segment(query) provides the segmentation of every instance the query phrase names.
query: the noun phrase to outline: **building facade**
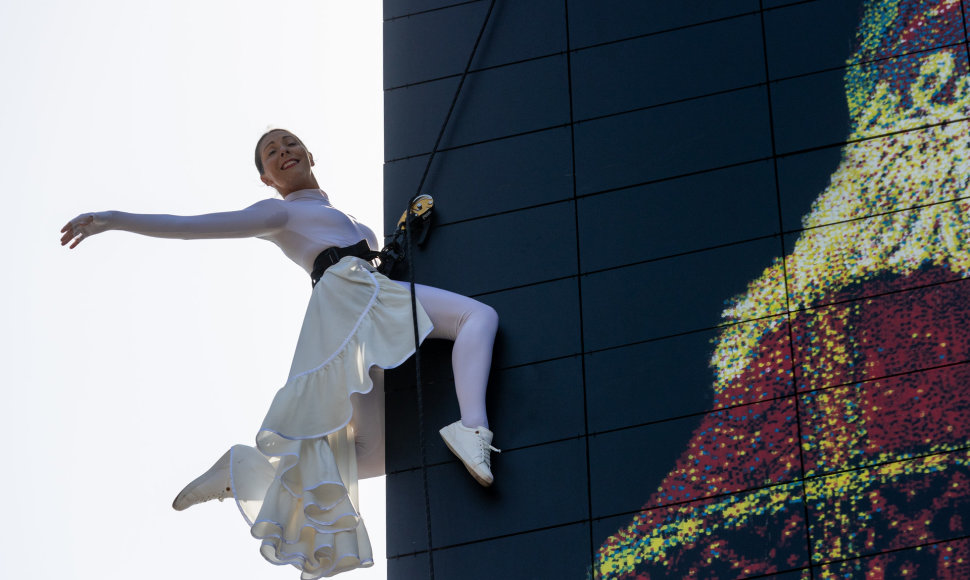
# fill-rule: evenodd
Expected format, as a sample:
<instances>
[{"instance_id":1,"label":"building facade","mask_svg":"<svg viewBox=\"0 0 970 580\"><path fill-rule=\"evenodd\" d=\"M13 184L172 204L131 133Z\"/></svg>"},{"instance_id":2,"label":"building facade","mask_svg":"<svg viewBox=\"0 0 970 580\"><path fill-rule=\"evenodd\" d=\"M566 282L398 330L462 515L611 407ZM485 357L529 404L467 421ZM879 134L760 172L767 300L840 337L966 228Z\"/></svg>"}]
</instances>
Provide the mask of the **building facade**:
<instances>
[{"instance_id":1,"label":"building facade","mask_svg":"<svg viewBox=\"0 0 970 580\"><path fill-rule=\"evenodd\" d=\"M436 430L457 417L446 344L430 341L422 348L424 451L422 462L413 365L398 369L387 378L388 568L391 579L436 578L890 577L963 578L970 575L970 316L967 185L970 180L970 88L966 26L970 3L959 0L495 0L430 0L385 0L385 214L393 221L417 188L459 83L463 85L422 190L436 196L435 228L415 259L416 280L473 296L499 310L501 322L489 392L490 417L502 455L493 456L494 487L480 488L442 444ZM468 76L462 73L488 14Z\"/></svg>"}]
</instances>

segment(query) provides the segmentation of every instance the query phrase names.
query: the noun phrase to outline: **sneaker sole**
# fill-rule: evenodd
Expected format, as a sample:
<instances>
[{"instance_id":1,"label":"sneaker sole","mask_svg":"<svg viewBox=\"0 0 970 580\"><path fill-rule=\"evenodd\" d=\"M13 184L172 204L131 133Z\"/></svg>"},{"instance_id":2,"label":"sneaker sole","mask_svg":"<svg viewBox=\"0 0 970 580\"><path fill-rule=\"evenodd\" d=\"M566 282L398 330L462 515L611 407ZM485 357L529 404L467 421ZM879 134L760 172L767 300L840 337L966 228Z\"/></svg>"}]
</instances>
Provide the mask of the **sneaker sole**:
<instances>
[{"instance_id":1,"label":"sneaker sole","mask_svg":"<svg viewBox=\"0 0 970 580\"><path fill-rule=\"evenodd\" d=\"M225 453L218 461L204 473L185 486L179 493L173 501L171 506L177 511L183 511L194 505L217 499L221 502L225 499L232 497L231 487L227 487L224 491L220 491L190 502L187 501L187 496L204 483L213 475L213 471L221 468L221 463L226 462L227 466L231 460L231 450Z\"/></svg>"},{"instance_id":2,"label":"sneaker sole","mask_svg":"<svg viewBox=\"0 0 970 580\"><path fill-rule=\"evenodd\" d=\"M461 463L477 482L484 487L490 487L494 481L486 479L475 471L461 459L460 455L453 446L447 435L442 432L441 435L444 442L448 448Z\"/></svg>"}]
</instances>

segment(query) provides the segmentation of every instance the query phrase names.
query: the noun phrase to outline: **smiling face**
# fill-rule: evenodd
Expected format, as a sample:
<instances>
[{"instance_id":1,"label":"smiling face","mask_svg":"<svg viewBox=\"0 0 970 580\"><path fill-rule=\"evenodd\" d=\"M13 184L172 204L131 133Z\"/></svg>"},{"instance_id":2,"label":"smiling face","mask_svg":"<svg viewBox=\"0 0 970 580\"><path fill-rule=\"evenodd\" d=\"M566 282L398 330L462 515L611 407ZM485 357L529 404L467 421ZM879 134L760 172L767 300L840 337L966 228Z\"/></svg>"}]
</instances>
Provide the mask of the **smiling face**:
<instances>
[{"instance_id":1,"label":"smiling face","mask_svg":"<svg viewBox=\"0 0 970 580\"><path fill-rule=\"evenodd\" d=\"M311 169L314 164L313 157L298 138L287 130L273 130L264 135L257 144L257 166L261 171L261 179L265 184L275 188L284 198L290 193L304 189L317 189L318 185Z\"/></svg>"}]
</instances>

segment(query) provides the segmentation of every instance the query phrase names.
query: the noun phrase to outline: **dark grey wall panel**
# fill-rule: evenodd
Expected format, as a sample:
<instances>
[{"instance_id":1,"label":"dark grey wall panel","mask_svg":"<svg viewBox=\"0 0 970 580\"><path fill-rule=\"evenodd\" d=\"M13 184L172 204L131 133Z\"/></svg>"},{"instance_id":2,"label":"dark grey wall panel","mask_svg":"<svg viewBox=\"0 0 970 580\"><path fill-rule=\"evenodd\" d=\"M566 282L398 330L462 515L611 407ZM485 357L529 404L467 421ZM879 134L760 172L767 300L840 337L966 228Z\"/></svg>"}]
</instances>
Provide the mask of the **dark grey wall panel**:
<instances>
[{"instance_id":1,"label":"dark grey wall panel","mask_svg":"<svg viewBox=\"0 0 970 580\"><path fill-rule=\"evenodd\" d=\"M850 288L846 295L856 294L856 300L808 309L806 314L793 320L793 357L796 383L799 391L815 390L873 380L890 375L904 375L955 363L961 364L970 359L970 353L960 345L941 342L937 335L959 336L962 323L948 314L961 305L966 294L970 293L970 281L957 273L947 272L945 276L939 276L933 281L952 282L947 284L907 288L901 291L878 295L865 295L861 287ZM864 341L921 346L911 349L919 353L902 357L885 356L885 360L875 360L855 352L835 371L830 364L825 364L824 355L817 346L820 341L826 339L826 328L820 328L818 320L853 320L878 318L887 313L905 313L915 309L930 310L931 314L911 320L901 316L892 324L886 323L876 331L860 330L855 338ZM892 387L877 385L874 390L892 393ZM931 326L936 329L936 334L924 330ZM946 381L938 379L928 382L939 383ZM850 394L840 398L852 399Z\"/></svg>"},{"instance_id":2,"label":"dark grey wall panel","mask_svg":"<svg viewBox=\"0 0 970 580\"><path fill-rule=\"evenodd\" d=\"M385 124L385 160L390 161L410 156L429 153L432 149L460 79L452 78L384 92Z\"/></svg>"},{"instance_id":3,"label":"dark grey wall panel","mask_svg":"<svg viewBox=\"0 0 970 580\"><path fill-rule=\"evenodd\" d=\"M684 0L674 3L657 0L644 0L632 2L625 0L568 0L570 34L572 49L691 25L757 11L760 3L756 0L733 0L729 2L712 2L705 0Z\"/></svg>"},{"instance_id":4,"label":"dark grey wall panel","mask_svg":"<svg viewBox=\"0 0 970 580\"><path fill-rule=\"evenodd\" d=\"M757 276L781 251L780 239L771 238L583 276L584 344L589 351L713 327L718 324L726 299L743 291L748 280ZM781 314L782 304L774 314Z\"/></svg>"},{"instance_id":5,"label":"dark grey wall panel","mask_svg":"<svg viewBox=\"0 0 970 580\"><path fill-rule=\"evenodd\" d=\"M582 361L578 356L508 369L496 373L496 379L489 386L489 413L495 425L515 425L502 438L503 446L511 449L581 436L585 434Z\"/></svg>"},{"instance_id":6,"label":"dark grey wall panel","mask_svg":"<svg viewBox=\"0 0 970 580\"><path fill-rule=\"evenodd\" d=\"M755 491L713 500L701 500L669 508L663 507L639 513L639 519L654 524L665 521L683 525L693 516L700 518L706 509L715 504L733 507L745 513L744 519L754 518L758 526L724 526L718 531L719 547L730 546L730 551L726 553L716 550L701 553L706 542L698 542L698 546L684 546L685 559L672 559L667 562L645 562L636 570L646 577L689 577L697 562L704 562L706 571L714 578L748 577L738 570L738 562L757 562L760 569L771 571L796 569L809 566L805 527L797 525L802 519L804 509L800 501L791 501L777 506L773 512L764 509L769 504L764 493ZM608 526L621 522L622 518L608 518L594 524L594 533L608 530ZM803 570L793 574L763 575L751 576L761 578L803 578L809 571ZM778 486L785 495L798 497L798 486ZM662 536L656 535L648 539L660 544L665 541Z\"/></svg>"},{"instance_id":7,"label":"dark grey wall panel","mask_svg":"<svg viewBox=\"0 0 970 580\"><path fill-rule=\"evenodd\" d=\"M510 366L536 362L578 354L581 348L578 284L574 278L524 287L482 296L480 300L494 307L500 315L500 339L496 346L496 356L501 366Z\"/></svg>"},{"instance_id":8,"label":"dark grey wall panel","mask_svg":"<svg viewBox=\"0 0 970 580\"><path fill-rule=\"evenodd\" d=\"M771 161L763 161L584 198L578 201L580 254L584 273L779 233L774 170Z\"/></svg>"},{"instance_id":9,"label":"dark grey wall panel","mask_svg":"<svg viewBox=\"0 0 970 580\"><path fill-rule=\"evenodd\" d=\"M577 570L583 570L589 566L589 524L579 524L566 526L443 550L435 555L435 577L440 573L441 577L465 580L527 579L550 578L570 578L575 576Z\"/></svg>"},{"instance_id":10,"label":"dark grey wall panel","mask_svg":"<svg viewBox=\"0 0 970 580\"><path fill-rule=\"evenodd\" d=\"M578 51L572 56L572 82L576 120L581 120L748 86L764 82L765 76L760 17L754 14Z\"/></svg>"},{"instance_id":11,"label":"dark grey wall panel","mask_svg":"<svg viewBox=\"0 0 970 580\"><path fill-rule=\"evenodd\" d=\"M589 449L593 517L599 517L698 499L683 491L686 481L665 477L677 461L684 462L683 452L685 448L697 456L712 455L721 461L725 472L730 464L742 463L742 458L733 447L722 444L733 428L748 431L772 431L765 439L753 438L743 451L754 456L773 456L772 460L756 461L751 466L730 475L707 492L711 496L735 493L779 483L791 482L803 475L797 461L798 424L794 410L794 396L781 403L773 401L713 412L707 416L671 420L640 427L591 436ZM626 461L634 448L650 461ZM703 428L712 424L711 417L721 426L717 429ZM712 472L698 473L696 477L715 477ZM699 441L703 443L695 447L689 446Z\"/></svg>"},{"instance_id":12,"label":"dark grey wall panel","mask_svg":"<svg viewBox=\"0 0 970 580\"><path fill-rule=\"evenodd\" d=\"M830 183L832 175L838 167L842 156L842 146L837 146L814 150L800 154L782 157L777 160L778 186L784 232L802 229L803 218L809 211L813 202Z\"/></svg>"},{"instance_id":13,"label":"dark grey wall panel","mask_svg":"<svg viewBox=\"0 0 970 580\"><path fill-rule=\"evenodd\" d=\"M483 47L473 64L475 69L500 65L560 53L566 49L565 28L565 3L561 0L517 0L513 2L497 1L482 43Z\"/></svg>"},{"instance_id":14,"label":"dark grey wall panel","mask_svg":"<svg viewBox=\"0 0 970 580\"><path fill-rule=\"evenodd\" d=\"M771 85L772 102L774 117L774 132L778 154L785 154L844 142L848 136L848 113L845 97L841 90L845 71L840 69L777 82Z\"/></svg>"},{"instance_id":15,"label":"dark grey wall panel","mask_svg":"<svg viewBox=\"0 0 970 580\"><path fill-rule=\"evenodd\" d=\"M802 218L808 214L813 200L830 184L830 180L838 166L844 147L836 146L784 157L778 159L779 188L785 231L792 231L802 228ZM850 146L856 148L877 146L887 148L898 142L899 137L895 135L873 138L870 143ZM847 215L833 212L829 215L819 214L812 223L816 226L829 224L845 220ZM853 219L884 213L889 209L888 202L870 204L868 213L857 212L852 214ZM917 196L912 199L912 206L923 205L926 197ZM891 173L894 169L893 165L885 165L885 171ZM970 121L957 121L953 125L964 125Z\"/></svg>"},{"instance_id":16,"label":"dark grey wall panel","mask_svg":"<svg viewBox=\"0 0 970 580\"><path fill-rule=\"evenodd\" d=\"M498 290L511 286L522 286L576 274L575 210L573 202L561 202L555 204L495 216L454 225L436 228L431 235L434 241L425 244L417 254L415 269L422 282L434 286L446 286L458 293L474 295ZM494 240L498 237L518 254L513 260L505 252L496 252ZM545 227L550 227L562 234L555 236L549 235ZM546 226L539 230L533 226L540 222ZM541 261L541 267L537 267L537 261Z\"/></svg>"},{"instance_id":17,"label":"dark grey wall panel","mask_svg":"<svg viewBox=\"0 0 970 580\"><path fill-rule=\"evenodd\" d=\"M660 484L665 476L673 467L680 453L701 421L701 417L691 417L682 419L666 421L647 426L589 436L590 477L593 518L635 511L643 506L650 495ZM631 456L630 451L634 449L637 453ZM649 457L648 461L639 460Z\"/></svg>"},{"instance_id":18,"label":"dark grey wall panel","mask_svg":"<svg viewBox=\"0 0 970 580\"><path fill-rule=\"evenodd\" d=\"M388 431L398 434L386 440L386 469L389 474L417 468L421 466L421 448L414 443L419 441L418 424L418 411L416 391L413 387L388 391L385 396L386 407L390 410L386 422ZM427 462L434 464L450 461L452 455L443 442L438 432L440 428L453 422L460 417L453 380L435 382L429 381L423 382L424 416L424 432ZM448 366L449 357L434 358L426 357L422 362L424 366Z\"/></svg>"},{"instance_id":19,"label":"dark grey wall panel","mask_svg":"<svg viewBox=\"0 0 970 580\"><path fill-rule=\"evenodd\" d=\"M704 412L712 409L714 374L708 365L713 349L712 341L721 333L720 329L705 331L639 344L590 353L586 355L587 406L590 432L597 432L626 427Z\"/></svg>"},{"instance_id":20,"label":"dark grey wall panel","mask_svg":"<svg viewBox=\"0 0 970 580\"><path fill-rule=\"evenodd\" d=\"M450 7L468 3L468 0L385 0L383 3L385 21L391 20L400 17L427 11ZM478 3L487 3L487 0L478 0Z\"/></svg>"},{"instance_id":21,"label":"dark grey wall panel","mask_svg":"<svg viewBox=\"0 0 970 580\"><path fill-rule=\"evenodd\" d=\"M569 119L568 85L566 59L561 55L549 57L474 73L468 76L465 89L456 106L455 121L446 132L443 147L451 147L548 128L568 123Z\"/></svg>"},{"instance_id":22,"label":"dark grey wall panel","mask_svg":"<svg viewBox=\"0 0 970 580\"><path fill-rule=\"evenodd\" d=\"M842 88L847 77L846 69L839 69L771 83L771 93L774 118L774 130L778 154L785 154L817 147L829 146L844 142L849 136L848 112L845 93ZM850 74L859 75L899 75L940 51L931 51L926 53L892 58L886 60L849 67ZM968 68L966 50L954 54L947 50L947 55L953 58L956 70L965 72ZM899 128L892 127L880 129L886 134L895 132ZM875 133L869 132L866 137L875 137ZM907 92L906 99L911 99Z\"/></svg>"},{"instance_id":23,"label":"dark grey wall panel","mask_svg":"<svg viewBox=\"0 0 970 580\"><path fill-rule=\"evenodd\" d=\"M422 344L421 351L424 357L432 358L431 363L422 369L422 380L434 384L441 382L448 382L452 380L453 374L450 365L443 365L435 364L439 360L443 361L450 358L452 350L452 342L445 340L429 339ZM416 383L414 358L406 360L401 366L391 369L386 369L385 374L389 376L388 384L385 385L385 391L392 392L414 389Z\"/></svg>"},{"instance_id":24,"label":"dark grey wall panel","mask_svg":"<svg viewBox=\"0 0 970 580\"><path fill-rule=\"evenodd\" d=\"M569 121L566 65L564 56L555 56L470 74L455 109L454 120L446 131L440 148L448 148L563 125ZM460 79L450 78L385 92L385 159L389 161L411 156L429 153L432 149Z\"/></svg>"},{"instance_id":25,"label":"dark grey wall panel","mask_svg":"<svg viewBox=\"0 0 970 580\"><path fill-rule=\"evenodd\" d=\"M817 0L765 12L765 32L769 74L772 79L795 76L829 69L842 68L846 65L846 58L856 43L855 32L862 13L862 0Z\"/></svg>"},{"instance_id":26,"label":"dark grey wall panel","mask_svg":"<svg viewBox=\"0 0 970 580\"><path fill-rule=\"evenodd\" d=\"M386 545L388 559L427 550L426 508L422 475L418 470L390 473L386 477L386 486L389 497L406 497L409 501L388 501L386 507L386 526L388 531ZM419 563L410 562L407 566L408 570L420 565Z\"/></svg>"},{"instance_id":27,"label":"dark grey wall panel","mask_svg":"<svg viewBox=\"0 0 970 580\"><path fill-rule=\"evenodd\" d=\"M425 13L416 16L388 21L384 27L384 85L386 89L460 73L464 70L487 10L488 2L478 2Z\"/></svg>"},{"instance_id":28,"label":"dark grey wall panel","mask_svg":"<svg viewBox=\"0 0 970 580\"><path fill-rule=\"evenodd\" d=\"M941 521L946 521L952 518L962 518L965 512L966 506L940 508L935 505L940 503L937 495L928 493L910 493L905 485L894 482L887 482L880 491L880 495L893 497L897 494L906 494L906 500L896 508L897 517L907 520L923 517L930 512ZM823 478L819 483L831 487L836 491L828 501L807 504L808 511L809 529L812 535L819 538L832 537L831 526L827 525L826 520L831 517L833 507L851 501L850 494L837 484L840 474ZM970 468L963 462L927 475L922 479L920 487L924 489L930 487L939 488L947 479L947 472L957 472L960 481L970 477ZM863 555L891 550L896 547L888 540L887 535L879 534L856 549ZM940 526L940 533L933 536L935 541L955 539L961 532L956 531L956 526ZM819 554L815 562L827 563L838 559L830 555ZM910 461L901 461L895 464L903 471L916 462ZM852 526L848 532L861 528L857 522L852 522Z\"/></svg>"},{"instance_id":29,"label":"dark grey wall panel","mask_svg":"<svg viewBox=\"0 0 970 580\"><path fill-rule=\"evenodd\" d=\"M714 341L725 329L714 329L586 354L587 406L589 429L591 433L633 426L710 411L715 406L714 371L709 365L714 349ZM785 352L780 365L772 363L774 377L773 384L742 399L719 400L718 406L742 404L761 399L794 394L794 381L791 355ZM780 332L787 332L787 321L779 324ZM763 362L764 356L754 360L756 365ZM751 321L742 326L759 324Z\"/></svg>"},{"instance_id":30,"label":"dark grey wall panel","mask_svg":"<svg viewBox=\"0 0 970 580\"><path fill-rule=\"evenodd\" d=\"M568 128L559 128L437 153L423 191L432 193L436 201L434 221L438 225L496 214L572 198L571 134ZM415 193L427 160L426 156L385 164L385 200L402 208ZM401 214L385 215L386 228L392 228Z\"/></svg>"},{"instance_id":31,"label":"dark grey wall panel","mask_svg":"<svg viewBox=\"0 0 970 580\"><path fill-rule=\"evenodd\" d=\"M581 436L585 431L581 359L576 356L503 370L494 369L490 380L488 394L488 410L490 422L496 425L515 425L502 433L501 446L507 450ZM416 390L412 387L387 390L386 397L388 430L397 435L386 440L386 469L390 473L417 468L421 463L421 450L413 443L419 440ZM437 429L456 420L459 414L453 381L425 377L423 390L424 408L424 433L428 463L434 464L452 461L452 456L441 440ZM427 353L423 352L425 368L448 367L450 348L441 352L440 347L446 341L434 341Z\"/></svg>"},{"instance_id":32,"label":"dark grey wall panel","mask_svg":"<svg viewBox=\"0 0 970 580\"><path fill-rule=\"evenodd\" d=\"M795 4L802 3L806 1L818 1L816 0L763 0L763 7L766 9L776 8L786 6L791 4Z\"/></svg>"},{"instance_id":33,"label":"dark grey wall panel","mask_svg":"<svg viewBox=\"0 0 970 580\"><path fill-rule=\"evenodd\" d=\"M387 565L387 578L397 580L426 580L430 574L430 566L428 552L423 553L397 557L389 559Z\"/></svg>"},{"instance_id":34,"label":"dark grey wall panel","mask_svg":"<svg viewBox=\"0 0 970 580\"><path fill-rule=\"evenodd\" d=\"M840 562L819 567L823 575L836 577L840 575L846 576L857 570L862 570L878 568L886 571L886 578L902 578L910 575L912 570L934 570L939 562L947 562L952 560L950 554L962 553L970 548L970 539L963 538L956 540L939 542L917 548L897 551L900 560L887 565L885 555L864 557L845 562ZM966 571L965 567L955 565L956 571L959 575Z\"/></svg>"},{"instance_id":35,"label":"dark grey wall panel","mask_svg":"<svg viewBox=\"0 0 970 580\"><path fill-rule=\"evenodd\" d=\"M757 87L577 124L575 128L577 188L580 195L766 158L772 154L766 91L765 87Z\"/></svg>"},{"instance_id":36,"label":"dark grey wall panel","mask_svg":"<svg viewBox=\"0 0 970 580\"><path fill-rule=\"evenodd\" d=\"M802 228L802 216L807 217L812 203L818 192L829 186L829 174L822 172L823 178L817 173L820 169L831 167L834 172L838 165L842 147L831 147L779 159L779 185L786 231L790 232ZM872 203L864 213L862 208L867 206L858 207L852 212L831 211L827 213L821 213L813 218L812 227L824 227L851 219L863 219L870 215L885 214L886 206L880 210L878 203ZM800 233L786 235L790 249ZM819 186L814 197L810 194L812 186ZM893 137L877 138L877 141L892 140ZM850 195L855 192L850 191L845 194Z\"/></svg>"},{"instance_id":37,"label":"dark grey wall panel","mask_svg":"<svg viewBox=\"0 0 970 580\"><path fill-rule=\"evenodd\" d=\"M492 464L497 483L485 490L471 479L462 465L454 461L428 470L431 486L432 524L434 531L433 543L437 546L450 546L461 543L577 522L588 518L588 494L584 480L573 480L567 485L538 485L537 474L561 474L565 477L583 473L586 467L585 441L576 439L505 452Z\"/></svg>"},{"instance_id":38,"label":"dark grey wall panel","mask_svg":"<svg viewBox=\"0 0 970 580\"><path fill-rule=\"evenodd\" d=\"M806 471L814 475L832 474L839 471L863 468L886 461L878 452L880 436L871 437L866 433L858 432L860 450L844 463L837 461L839 434L830 427L837 415L827 402L835 398L848 404L871 400L886 410L896 406L895 394L909 390L915 385L933 385L932 392L925 394L934 399L931 403L924 397L907 402L913 412L897 414L898 419L907 423L907 435L899 441L899 448L912 457L920 455L926 440L930 439L938 445L956 449L963 447L970 428L964 421L940 420L960 417L964 414L962 394L970 376L970 364L959 364L887 378L799 395L800 428L805 445L804 462Z\"/></svg>"},{"instance_id":39,"label":"dark grey wall panel","mask_svg":"<svg viewBox=\"0 0 970 580\"><path fill-rule=\"evenodd\" d=\"M489 1L457 3L446 8L388 21L384 29L384 85L387 89L462 73L466 66L476 39L485 22ZM470 67L475 70L561 53L565 50L564 3L560 0L518 0L514 2L497 2L483 34L482 41Z\"/></svg>"},{"instance_id":40,"label":"dark grey wall panel","mask_svg":"<svg viewBox=\"0 0 970 580\"><path fill-rule=\"evenodd\" d=\"M881 252L876 248L877 240L861 238L859 246L843 244L829 248L828 260L840 260L845 264L865 263L872 260L889 259L889 250L884 248ZM860 231L867 227L871 233L880 225L893 222L904 228L903 224L914 224L920 217L920 210L906 210L889 214L878 215L860 220L857 226ZM832 293L825 298L815 302L812 306L843 302L863 298L871 294L873 290L865 285L855 284L839 289L838 293ZM931 279L933 283L946 281L955 282L965 278L966 272L948 269L934 275ZM917 287L928 283L926 279L916 276L895 284L892 289L897 292L913 287ZM838 224L817 228L820 234L827 230L836 232L836 236L841 231ZM796 235L790 234L785 236L786 248L794 248ZM794 268L795 258L787 256L788 268ZM820 286L832 282L823 278L816 283ZM960 203L955 201L947 203Z\"/></svg>"},{"instance_id":41,"label":"dark grey wall panel","mask_svg":"<svg viewBox=\"0 0 970 580\"><path fill-rule=\"evenodd\" d=\"M815 0L808 2L793 0L770 0L765 3L768 8L782 6L776 10L765 11L766 41L768 46L769 70L772 79L843 67L848 57L859 44L855 32L862 17L863 2L859 0ZM870 55L870 59L879 59L938 48L965 41L965 28L960 20L959 11L940 11L941 16L935 18L926 14L916 26L935 29L933 34L912 34L884 46L879 53Z\"/></svg>"}]
</instances>

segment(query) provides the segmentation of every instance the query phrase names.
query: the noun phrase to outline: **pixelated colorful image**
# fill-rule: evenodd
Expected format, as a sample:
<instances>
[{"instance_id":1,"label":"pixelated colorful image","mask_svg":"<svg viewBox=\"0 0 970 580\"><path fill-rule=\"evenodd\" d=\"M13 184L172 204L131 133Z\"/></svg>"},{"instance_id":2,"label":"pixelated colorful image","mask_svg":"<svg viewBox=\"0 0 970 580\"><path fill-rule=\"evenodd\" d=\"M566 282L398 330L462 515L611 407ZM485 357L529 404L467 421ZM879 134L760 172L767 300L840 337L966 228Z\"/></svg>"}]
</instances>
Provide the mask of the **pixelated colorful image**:
<instances>
[{"instance_id":1,"label":"pixelated colorful image","mask_svg":"<svg viewBox=\"0 0 970 580\"><path fill-rule=\"evenodd\" d=\"M960 0L867 0L845 79L851 129L839 165L803 220L803 230L785 257L776 259L722 312L724 328L713 347L715 410L705 416L658 490L648 490L642 510L599 546L590 575L595 578L738 578L790 571L801 578L970 578L970 278L970 216L970 163L970 78L965 37L965 8Z\"/></svg>"}]
</instances>

